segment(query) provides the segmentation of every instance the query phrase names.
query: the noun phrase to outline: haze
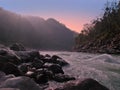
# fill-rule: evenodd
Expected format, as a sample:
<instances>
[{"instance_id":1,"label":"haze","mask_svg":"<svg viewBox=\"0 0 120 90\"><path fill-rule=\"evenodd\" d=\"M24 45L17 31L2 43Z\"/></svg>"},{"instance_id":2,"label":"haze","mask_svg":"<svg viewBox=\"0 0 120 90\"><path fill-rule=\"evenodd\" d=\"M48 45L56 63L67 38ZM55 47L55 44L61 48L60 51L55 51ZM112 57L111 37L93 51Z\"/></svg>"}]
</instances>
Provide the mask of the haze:
<instances>
[{"instance_id":1,"label":"haze","mask_svg":"<svg viewBox=\"0 0 120 90\"><path fill-rule=\"evenodd\" d=\"M25 15L28 15L39 16L46 19L49 18L54 18L60 22L64 24L69 28L72 30L77 31L75 32L80 32L80 31L83 27L84 24L88 23L92 20L102 14L102 10L104 6L107 1L107 0L0 0L0 7L3 7L5 9L18 13ZM113 0L108 0L110 1L112 1Z\"/></svg>"}]
</instances>

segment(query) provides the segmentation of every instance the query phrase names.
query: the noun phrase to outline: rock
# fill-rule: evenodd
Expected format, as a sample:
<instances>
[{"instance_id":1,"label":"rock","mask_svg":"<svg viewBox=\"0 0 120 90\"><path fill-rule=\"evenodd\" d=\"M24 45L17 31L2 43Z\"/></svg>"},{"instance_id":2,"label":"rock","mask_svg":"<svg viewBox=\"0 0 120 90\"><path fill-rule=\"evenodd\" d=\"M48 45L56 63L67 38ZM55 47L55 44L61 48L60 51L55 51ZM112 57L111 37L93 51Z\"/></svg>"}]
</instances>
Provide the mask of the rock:
<instances>
[{"instance_id":1,"label":"rock","mask_svg":"<svg viewBox=\"0 0 120 90\"><path fill-rule=\"evenodd\" d=\"M21 90L44 90L38 86L40 85L38 85L31 79L29 77L21 76L22 77L17 77L8 79L3 82L0 86L0 88L17 88Z\"/></svg>"},{"instance_id":2,"label":"rock","mask_svg":"<svg viewBox=\"0 0 120 90\"><path fill-rule=\"evenodd\" d=\"M7 51L4 49L0 49L0 55L4 56L5 55L7 54Z\"/></svg>"},{"instance_id":3,"label":"rock","mask_svg":"<svg viewBox=\"0 0 120 90\"><path fill-rule=\"evenodd\" d=\"M44 56L50 58L52 57L48 54L47 54Z\"/></svg>"},{"instance_id":4,"label":"rock","mask_svg":"<svg viewBox=\"0 0 120 90\"><path fill-rule=\"evenodd\" d=\"M46 75L44 76L48 78L46 79L52 80L54 75L53 72L48 70L48 69L43 68L41 69L37 69L36 71L37 75Z\"/></svg>"},{"instance_id":5,"label":"rock","mask_svg":"<svg viewBox=\"0 0 120 90\"><path fill-rule=\"evenodd\" d=\"M35 79L37 75L37 73L30 71L29 71L25 74L27 77L34 78Z\"/></svg>"},{"instance_id":6,"label":"rock","mask_svg":"<svg viewBox=\"0 0 120 90\"><path fill-rule=\"evenodd\" d=\"M40 58L39 51L18 51L20 52L15 52L17 56L18 55L21 59L24 64L25 63L31 62L36 58Z\"/></svg>"},{"instance_id":7,"label":"rock","mask_svg":"<svg viewBox=\"0 0 120 90\"><path fill-rule=\"evenodd\" d=\"M81 80L76 80L68 82L61 87L59 88L54 89L57 90L109 90L109 89L99 83L95 80L89 78L87 79L81 79L83 80L79 79Z\"/></svg>"},{"instance_id":8,"label":"rock","mask_svg":"<svg viewBox=\"0 0 120 90\"><path fill-rule=\"evenodd\" d=\"M16 77L12 74L8 74L10 75L5 75L0 78L0 85L6 80L11 78L15 78Z\"/></svg>"},{"instance_id":9,"label":"rock","mask_svg":"<svg viewBox=\"0 0 120 90\"><path fill-rule=\"evenodd\" d=\"M39 51L30 51L29 54L31 57L36 58L40 58L40 54Z\"/></svg>"},{"instance_id":10,"label":"rock","mask_svg":"<svg viewBox=\"0 0 120 90\"><path fill-rule=\"evenodd\" d=\"M24 74L29 70L27 69L32 68L32 64L30 63L24 63L20 65L18 66L20 67L18 67L23 74Z\"/></svg>"},{"instance_id":11,"label":"rock","mask_svg":"<svg viewBox=\"0 0 120 90\"><path fill-rule=\"evenodd\" d=\"M64 74L64 71L63 71L61 66L56 64L52 64L49 68L48 66L48 70L52 71L54 73L52 74L56 74L60 73Z\"/></svg>"},{"instance_id":12,"label":"rock","mask_svg":"<svg viewBox=\"0 0 120 90\"><path fill-rule=\"evenodd\" d=\"M1 78L6 75L4 72L0 71L0 78Z\"/></svg>"},{"instance_id":13,"label":"rock","mask_svg":"<svg viewBox=\"0 0 120 90\"><path fill-rule=\"evenodd\" d=\"M20 64L21 62L20 57L19 57L12 51L8 49L0 49L1 52L0 57L0 62L6 63L7 62L11 62L15 64Z\"/></svg>"},{"instance_id":14,"label":"rock","mask_svg":"<svg viewBox=\"0 0 120 90\"><path fill-rule=\"evenodd\" d=\"M60 57L56 55L53 55L51 59L52 63L59 64L61 66L69 65L69 63L68 63Z\"/></svg>"},{"instance_id":15,"label":"rock","mask_svg":"<svg viewBox=\"0 0 120 90\"><path fill-rule=\"evenodd\" d=\"M54 80L58 82L64 82L72 80L75 80L75 78L71 76L62 74L57 74L54 76Z\"/></svg>"},{"instance_id":16,"label":"rock","mask_svg":"<svg viewBox=\"0 0 120 90\"><path fill-rule=\"evenodd\" d=\"M21 89L15 88L0 88L0 90L19 90Z\"/></svg>"},{"instance_id":17,"label":"rock","mask_svg":"<svg viewBox=\"0 0 120 90\"><path fill-rule=\"evenodd\" d=\"M38 76L37 74L35 81L39 84L43 84L48 82L48 78L47 74L39 74Z\"/></svg>"},{"instance_id":18,"label":"rock","mask_svg":"<svg viewBox=\"0 0 120 90\"><path fill-rule=\"evenodd\" d=\"M52 60L61 59L62 59L62 58L56 55L53 55L52 58Z\"/></svg>"},{"instance_id":19,"label":"rock","mask_svg":"<svg viewBox=\"0 0 120 90\"><path fill-rule=\"evenodd\" d=\"M41 68L42 67L44 63L40 60L37 58L33 60L32 65L34 67L37 69Z\"/></svg>"},{"instance_id":20,"label":"rock","mask_svg":"<svg viewBox=\"0 0 120 90\"><path fill-rule=\"evenodd\" d=\"M14 74L16 76L20 76L21 74L21 73L17 66L9 62L7 63L5 63L4 67L3 65L2 71L6 73L7 74Z\"/></svg>"},{"instance_id":21,"label":"rock","mask_svg":"<svg viewBox=\"0 0 120 90\"><path fill-rule=\"evenodd\" d=\"M25 47L21 44L19 43L14 43L16 44L12 44L10 47L11 50L18 51L26 51Z\"/></svg>"}]
</instances>

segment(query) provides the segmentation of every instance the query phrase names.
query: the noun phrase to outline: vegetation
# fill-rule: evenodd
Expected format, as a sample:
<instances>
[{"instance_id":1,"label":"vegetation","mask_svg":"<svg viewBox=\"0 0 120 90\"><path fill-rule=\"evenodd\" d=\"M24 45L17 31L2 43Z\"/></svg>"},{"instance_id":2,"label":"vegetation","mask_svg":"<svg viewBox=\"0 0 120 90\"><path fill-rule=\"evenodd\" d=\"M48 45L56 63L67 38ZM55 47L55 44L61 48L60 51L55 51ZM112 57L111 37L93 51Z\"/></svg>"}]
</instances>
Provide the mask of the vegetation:
<instances>
[{"instance_id":1,"label":"vegetation","mask_svg":"<svg viewBox=\"0 0 120 90\"><path fill-rule=\"evenodd\" d=\"M85 25L83 30L81 32L77 38L76 36L76 44L75 49L77 49L79 51L85 51L92 52L90 51L99 52L115 53L119 53L120 47L120 1L118 2L107 2L107 4L105 6L104 12L102 16L103 17L98 18L92 22L93 23L87 24Z\"/></svg>"}]
</instances>

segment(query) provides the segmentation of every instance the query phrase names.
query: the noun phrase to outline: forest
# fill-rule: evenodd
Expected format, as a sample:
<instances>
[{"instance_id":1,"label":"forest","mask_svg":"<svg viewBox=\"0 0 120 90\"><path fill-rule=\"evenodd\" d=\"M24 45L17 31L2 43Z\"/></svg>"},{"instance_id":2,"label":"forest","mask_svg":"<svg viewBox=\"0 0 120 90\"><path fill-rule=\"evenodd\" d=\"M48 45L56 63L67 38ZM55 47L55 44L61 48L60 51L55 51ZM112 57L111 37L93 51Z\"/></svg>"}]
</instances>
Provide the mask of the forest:
<instances>
[{"instance_id":1,"label":"forest","mask_svg":"<svg viewBox=\"0 0 120 90\"><path fill-rule=\"evenodd\" d=\"M78 36L75 41L76 42L76 46L74 47L77 51L90 52L108 53L120 53L120 1L118 2L107 2L105 5L104 11L103 15L94 20L89 24L85 24L84 27L84 28Z\"/></svg>"}]
</instances>

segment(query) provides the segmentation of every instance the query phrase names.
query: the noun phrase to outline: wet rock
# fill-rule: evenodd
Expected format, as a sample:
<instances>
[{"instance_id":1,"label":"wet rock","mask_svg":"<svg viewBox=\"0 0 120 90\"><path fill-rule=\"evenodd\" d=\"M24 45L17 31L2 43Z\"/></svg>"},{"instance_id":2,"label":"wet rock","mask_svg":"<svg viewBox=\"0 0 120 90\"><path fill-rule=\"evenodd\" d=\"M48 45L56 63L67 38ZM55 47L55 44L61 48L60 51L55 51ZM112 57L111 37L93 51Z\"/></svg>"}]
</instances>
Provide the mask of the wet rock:
<instances>
[{"instance_id":1,"label":"wet rock","mask_svg":"<svg viewBox=\"0 0 120 90\"><path fill-rule=\"evenodd\" d=\"M57 90L109 90L109 89L99 83L95 80L88 78L89 79L84 79L80 80L82 79L78 80L71 81L65 84L61 87L59 88L54 89Z\"/></svg>"},{"instance_id":2,"label":"wet rock","mask_svg":"<svg viewBox=\"0 0 120 90\"><path fill-rule=\"evenodd\" d=\"M47 69L53 72L53 74L57 74L60 73L64 74L64 72L61 66L56 64L53 64Z\"/></svg>"},{"instance_id":3,"label":"wet rock","mask_svg":"<svg viewBox=\"0 0 120 90\"><path fill-rule=\"evenodd\" d=\"M4 72L0 71L0 78L1 78L6 75Z\"/></svg>"},{"instance_id":4,"label":"wet rock","mask_svg":"<svg viewBox=\"0 0 120 90\"><path fill-rule=\"evenodd\" d=\"M21 73L17 66L12 63L8 62L7 64L6 62L2 69L2 71L6 73L7 74L14 74L16 76L20 76L21 74Z\"/></svg>"},{"instance_id":5,"label":"wet rock","mask_svg":"<svg viewBox=\"0 0 120 90\"><path fill-rule=\"evenodd\" d=\"M41 74L37 75L35 81L39 84L43 84L48 82L48 75L43 73L44 74Z\"/></svg>"},{"instance_id":6,"label":"wet rock","mask_svg":"<svg viewBox=\"0 0 120 90\"><path fill-rule=\"evenodd\" d=\"M72 80L76 80L74 79L76 78L68 75L61 74L57 74L54 76L54 80L58 82L64 82Z\"/></svg>"},{"instance_id":7,"label":"wet rock","mask_svg":"<svg viewBox=\"0 0 120 90\"><path fill-rule=\"evenodd\" d=\"M12 74L8 74L10 75L5 75L0 78L0 85L6 80L11 78L15 78L16 77Z\"/></svg>"},{"instance_id":8,"label":"wet rock","mask_svg":"<svg viewBox=\"0 0 120 90\"><path fill-rule=\"evenodd\" d=\"M12 51L8 49L0 49L1 51L0 58L0 62L6 63L7 62L11 62L15 64L20 64L21 62L20 57L19 57Z\"/></svg>"},{"instance_id":9,"label":"wet rock","mask_svg":"<svg viewBox=\"0 0 120 90\"><path fill-rule=\"evenodd\" d=\"M50 58L52 57L48 54L47 54L44 56Z\"/></svg>"},{"instance_id":10,"label":"wet rock","mask_svg":"<svg viewBox=\"0 0 120 90\"><path fill-rule=\"evenodd\" d=\"M14 43L16 44L12 44L10 47L11 50L18 51L26 51L25 47L21 44L19 43Z\"/></svg>"},{"instance_id":11,"label":"wet rock","mask_svg":"<svg viewBox=\"0 0 120 90\"><path fill-rule=\"evenodd\" d=\"M24 75L31 78L36 78L37 74L37 73L30 71L29 71Z\"/></svg>"},{"instance_id":12,"label":"wet rock","mask_svg":"<svg viewBox=\"0 0 120 90\"><path fill-rule=\"evenodd\" d=\"M36 58L40 58L40 56L39 51L18 51L20 52L15 52L17 56L18 55L21 59L24 64L25 63L31 62Z\"/></svg>"},{"instance_id":13,"label":"wet rock","mask_svg":"<svg viewBox=\"0 0 120 90\"><path fill-rule=\"evenodd\" d=\"M40 58L40 54L39 51L30 51L29 54L31 57L36 58Z\"/></svg>"},{"instance_id":14,"label":"wet rock","mask_svg":"<svg viewBox=\"0 0 120 90\"><path fill-rule=\"evenodd\" d=\"M15 88L0 88L0 90L19 90L21 89Z\"/></svg>"},{"instance_id":15,"label":"wet rock","mask_svg":"<svg viewBox=\"0 0 120 90\"><path fill-rule=\"evenodd\" d=\"M43 65L44 64L40 59L36 58L35 58L32 63L32 66L36 68L37 69L41 68Z\"/></svg>"},{"instance_id":16,"label":"wet rock","mask_svg":"<svg viewBox=\"0 0 120 90\"><path fill-rule=\"evenodd\" d=\"M29 77L21 76L22 77L17 77L8 79L3 82L0 86L0 88L17 88L21 90L44 90L40 88L39 85L38 85L31 79Z\"/></svg>"},{"instance_id":17,"label":"wet rock","mask_svg":"<svg viewBox=\"0 0 120 90\"><path fill-rule=\"evenodd\" d=\"M51 59L52 63L59 64L61 66L69 65L69 63L68 63L60 57L56 55L53 55Z\"/></svg>"},{"instance_id":18,"label":"wet rock","mask_svg":"<svg viewBox=\"0 0 120 90\"><path fill-rule=\"evenodd\" d=\"M41 75L41 74L46 76L48 79L48 80L52 80L54 76L53 72L48 70L48 69L43 68L41 69L37 69L36 71L37 75Z\"/></svg>"},{"instance_id":19,"label":"wet rock","mask_svg":"<svg viewBox=\"0 0 120 90\"><path fill-rule=\"evenodd\" d=\"M18 66L20 67L18 67L23 74L24 74L29 70L27 69L32 68L32 64L30 63L24 63L20 65Z\"/></svg>"}]
</instances>

